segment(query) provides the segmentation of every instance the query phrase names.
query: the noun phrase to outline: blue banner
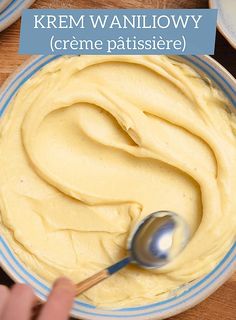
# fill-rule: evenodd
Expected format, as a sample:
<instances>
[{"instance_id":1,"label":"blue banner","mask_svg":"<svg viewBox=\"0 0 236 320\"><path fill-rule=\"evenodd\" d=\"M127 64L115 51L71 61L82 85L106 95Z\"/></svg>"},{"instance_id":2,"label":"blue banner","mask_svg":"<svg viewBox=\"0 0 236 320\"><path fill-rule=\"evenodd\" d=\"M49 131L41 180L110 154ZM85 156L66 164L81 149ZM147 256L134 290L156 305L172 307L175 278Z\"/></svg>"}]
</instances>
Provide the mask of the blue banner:
<instances>
[{"instance_id":1,"label":"blue banner","mask_svg":"<svg viewBox=\"0 0 236 320\"><path fill-rule=\"evenodd\" d=\"M131 54L175 54L179 55L196 54L214 54L217 14L217 10L211 9L176 9L170 10L142 9L123 9L115 10L95 9L80 10L58 9L30 9L24 11L22 18L19 53L24 54L107 54L124 55Z\"/></svg>"}]
</instances>

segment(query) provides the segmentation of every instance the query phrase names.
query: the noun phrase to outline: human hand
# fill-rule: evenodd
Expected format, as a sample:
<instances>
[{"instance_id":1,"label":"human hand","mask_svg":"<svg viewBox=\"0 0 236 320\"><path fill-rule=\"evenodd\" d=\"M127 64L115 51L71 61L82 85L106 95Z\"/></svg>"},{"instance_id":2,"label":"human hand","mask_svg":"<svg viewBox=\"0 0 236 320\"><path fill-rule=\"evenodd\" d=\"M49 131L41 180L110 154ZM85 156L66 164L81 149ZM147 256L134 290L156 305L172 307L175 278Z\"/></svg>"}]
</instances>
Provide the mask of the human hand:
<instances>
[{"instance_id":1,"label":"human hand","mask_svg":"<svg viewBox=\"0 0 236 320\"><path fill-rule=\"evenodd\" d=\"M31 287L24 284L16 284L10 289L0 284L0 320L30 320L33 314L34 307L37 303L37 299ZM65 320L69 318L69 313L71 309L75 295L75 287L69 279L63 278L59 278L54 284L51 292L48 297L47 301L40 310L37 320Z\"/></svg>"}]
</instances>

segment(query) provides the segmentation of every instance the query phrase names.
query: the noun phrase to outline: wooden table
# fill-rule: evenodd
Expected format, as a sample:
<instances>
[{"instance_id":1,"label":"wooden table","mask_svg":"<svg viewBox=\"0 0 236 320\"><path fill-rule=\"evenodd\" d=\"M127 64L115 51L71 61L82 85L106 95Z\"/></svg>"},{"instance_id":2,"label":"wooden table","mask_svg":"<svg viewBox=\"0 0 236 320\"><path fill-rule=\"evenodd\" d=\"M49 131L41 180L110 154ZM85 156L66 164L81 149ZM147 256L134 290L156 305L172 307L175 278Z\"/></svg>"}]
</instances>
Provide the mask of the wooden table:
<instances>
[{"instance_id":1,"label":"wooden table","mask_svg":"<svg viewBox=\"0 0 236 320\"><path fill-rule=\"evenodd\" d=\"M208 0L120 0L61 0L38 0L34 3L33 8L120 8L206 8L208 4ZM196 307L170 319L171 320L236 320L236 274L212 295L207 299ZM4 81L27 57L18 55L20 21L18 21L6 30L0 33L0 86ZM236 77L236 52L218 32L216 42L216 49L214 57L217 60L223 65ZM9 285L13 283L0 268L0 282Z\"/></svg>"}]
</instances>

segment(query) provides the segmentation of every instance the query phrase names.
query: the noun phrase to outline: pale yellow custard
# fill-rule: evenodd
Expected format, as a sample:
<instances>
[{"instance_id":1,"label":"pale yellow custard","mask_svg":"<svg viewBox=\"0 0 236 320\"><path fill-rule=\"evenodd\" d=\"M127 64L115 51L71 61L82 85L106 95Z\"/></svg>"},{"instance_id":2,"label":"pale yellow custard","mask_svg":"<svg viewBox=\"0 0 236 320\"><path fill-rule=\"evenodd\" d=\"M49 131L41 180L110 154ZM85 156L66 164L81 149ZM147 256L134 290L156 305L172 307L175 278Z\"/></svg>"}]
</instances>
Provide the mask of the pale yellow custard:
<instances>
[{"instance_id":1,"label":"pale yellow custard","mask_svg":"<svg viewBox=\"0 0 236 320\"><path fill-rule=\"evenodd\" d=\"M227 110L228 102L223 95L207 81L203 79L190 67L165 56L75 56L60 58L50 63L23 85L2 118L0 125L0 185L1 231L19 259L32 271L50 282L60 275L65 275L78 282L126 256L126 239L135 224L147 215L157 210L172 210L184 217L190 226L191 240L185 249L172 263L161 269L149 271L133 266L128 267L83 294L81 298L93 304L110 308L146 304L165 298L170 291L209 272L225 254L233 243L236 229L236 157L235 118Z\"/></svg>"}]
</instances>

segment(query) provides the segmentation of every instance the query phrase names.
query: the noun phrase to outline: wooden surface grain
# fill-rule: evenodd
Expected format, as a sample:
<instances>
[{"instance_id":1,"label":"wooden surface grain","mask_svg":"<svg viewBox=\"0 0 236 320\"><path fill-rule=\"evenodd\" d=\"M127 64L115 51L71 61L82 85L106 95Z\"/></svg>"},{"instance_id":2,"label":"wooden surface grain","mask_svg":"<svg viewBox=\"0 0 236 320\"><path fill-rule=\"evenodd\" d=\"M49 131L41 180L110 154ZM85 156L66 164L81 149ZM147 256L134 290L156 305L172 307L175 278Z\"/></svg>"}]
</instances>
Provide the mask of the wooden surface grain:
<instances>
[{"instance_id":1,"label":"wooden surface grain","mask_svg":"<svg viewBox=\"0 0 236 320\"><path fill-rule=\"evenodd\" d=\"M208 4L208 0L106 0L108 1L100 0L38 0L34 3L33 8L206 8ZM236 320L236 274L219 289L207 299L195 307L177 316L170 318L170 320L216 320L220 319L225 320ZM27 56L18 54L20 20L19 20L6 30L0 33L0 87L6 79L21 63L27 59ZM217 33L216 44L216 48L214 58L220 62L224 66L236 77L236 52L224 39L219 33ZM13 283L7 275L0 269L0 282L10 286Z\"/></svg>"}]
</instances>

